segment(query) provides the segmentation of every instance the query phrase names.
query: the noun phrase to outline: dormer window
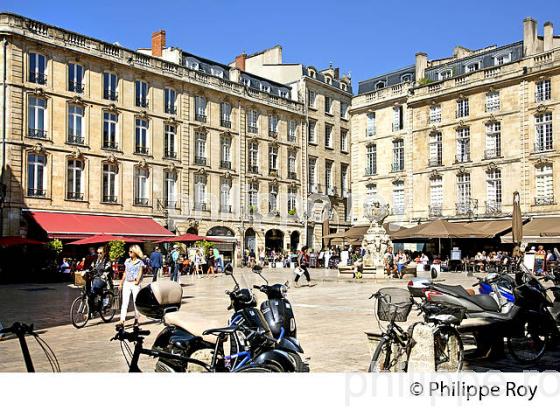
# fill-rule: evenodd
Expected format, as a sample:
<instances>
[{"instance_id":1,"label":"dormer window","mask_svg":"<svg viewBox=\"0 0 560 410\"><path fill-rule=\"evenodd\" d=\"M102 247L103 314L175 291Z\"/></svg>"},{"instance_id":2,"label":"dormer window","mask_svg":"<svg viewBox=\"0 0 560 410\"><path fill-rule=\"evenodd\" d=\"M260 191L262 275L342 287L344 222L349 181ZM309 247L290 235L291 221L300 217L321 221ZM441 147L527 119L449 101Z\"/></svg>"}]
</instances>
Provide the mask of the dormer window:
<instances>
[{"instance_id":1,"label":"dormer window","mask_svg":"<svg viewBox=\"0 0 560 410\"><path fill-rule=\"evenodd\" d=\"M401 82L411 82L412 78L411 74L405 74L401 76Z\"/></svg>"},{"instance_id":2,"label":"dormer window","mask_svg":"<svg viewBox=\"0 0 560 410\"><path fill-rule=\"evenodd\" d=\"M473 63L467 64L465 69L466 73L468 73L476 71L480 69L480 63L478 62Z\"/></svg>"},{"instance_id":3,"label":"dormer window","mask_svg":"<svg viewBox=\"0 0 560 410\"><path fill-rule=\"evenodd\" d=\"M222 78L224 77L224 73L222 69L214 67L211 67L211 75Z\"/></svg>"},{"instance_id":4,"label":"dormer window","mask_svg":"<svg viewBox=\"0 0 560 410\"><path fill-rule=\"evenodd\" d=\"M330 77L326 76L325 77L325 82L330 85L331 83L332 85L332 79Z\"/></svg>"},{"instance_id":5,"label":"dormer window","mask_svg":"<svg viewBox=\"0 0 560 410\"><path fill-rule=\"evenodd\" d=\"M511 62L511 53L507 53L509 54L505 54L499 55L494 57L494 64L497 65L502 65Z\"/></svg>"},{"instance_id":6,"label":"dormer window","mask_svg":"<svg viewBox=\"0 0 560 410\"><path fill-rule=\"evenodd\" d=\"M345 83L341 83L341 89L345 91L347 90L347 85Z\"/></svg>"},{"instance_id":7,"label":"dormer window","mask_svg":"<svg viewBox=\"0 0 560 410\"><path fill-rule=\"evenodd\" d=\"M198 70L199 68L199 63L194 61L193 60L190 64L190 68L194 70Z\"/></svg>"},{"instance_id":8,"label":"dormer window","mask_svg":"<svg viewBox=\"0 0 560 410\"><path fill-rule=\"evenodd\" d=\"M375 89L378 90L383 89L385 86L386 85L384 81L380 81L375 84Z\"/></svg>"},{"instance_id":9,"label":"dormer window","mask_svg":"<svg viewBox=\"0 0 560 410\"><path fill-rule=\"evenodd\" d=\"M250 87L251 85L251 80L249 78L243 77L242 80L242 84L247 87Z\"/></svg>"},{"instance_id":10,"label":"dormer window","mask_svg":"<svg viewBox=\"0 0 560 410\"><path fill-rule=\"evenodd\" d=\"M268 93L270 93L271 89L270 85L262 83L261 82L260 89L262 91Z\"/></svg>"},{"instance_id":11,"label":"dormer window","mask_svg":"<svg viewBox=\"0 0 560 410\"><path fill-rule=\"evenodd\" d=\"M451 69L447 69L449 70L445 70L439 73L439 80L444 80L448 79L452 77L453 73Z\"/></svg>"},{"instance_id":12,"label":"dormer window","mask_svg":"<svg viewBox=\"0 0 560 410\"><path fill-rule=\"evenodd\" d=\"M308 69L308 73L311 78L315 78L316 76L316 75L315 71L310 69L309 71Z\"/></svg>"}]
</instances>

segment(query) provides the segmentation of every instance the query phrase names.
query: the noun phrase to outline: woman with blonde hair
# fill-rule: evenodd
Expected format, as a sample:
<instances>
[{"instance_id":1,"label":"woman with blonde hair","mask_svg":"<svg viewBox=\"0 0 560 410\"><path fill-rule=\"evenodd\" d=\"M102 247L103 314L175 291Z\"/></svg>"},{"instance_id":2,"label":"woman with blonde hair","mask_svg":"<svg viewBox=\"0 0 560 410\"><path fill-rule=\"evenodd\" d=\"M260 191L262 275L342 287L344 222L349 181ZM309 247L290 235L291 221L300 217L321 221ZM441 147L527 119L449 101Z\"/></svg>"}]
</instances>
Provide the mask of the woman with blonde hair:
<instances>
[{"instance_id":1,"label":"woman with blonde hair","mask_svg":"<svg viewBox=\"0 0 560 410\"><path fill-rule=\"evenodd\" d=\"M135 314L135 325L138 324L138 312L136 308L136 298L139 291L144 268L143 255L141 248L137 245L132 245L129 249L129 257L125 262L125 271L119 285L122 292L122 302L120 318L120 324L124 325L130 299L130 294L132 294Z\"/></svg>"}]
</instances>

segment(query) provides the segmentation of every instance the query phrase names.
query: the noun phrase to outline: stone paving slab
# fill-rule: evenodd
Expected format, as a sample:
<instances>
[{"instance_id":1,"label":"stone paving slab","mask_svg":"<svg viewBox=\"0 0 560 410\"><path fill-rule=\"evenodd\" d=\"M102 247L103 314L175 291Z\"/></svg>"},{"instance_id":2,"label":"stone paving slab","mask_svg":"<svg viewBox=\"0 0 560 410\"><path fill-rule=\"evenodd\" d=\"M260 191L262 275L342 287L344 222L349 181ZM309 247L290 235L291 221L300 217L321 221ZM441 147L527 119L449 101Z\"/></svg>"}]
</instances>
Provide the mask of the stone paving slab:
<instances>
[{"instance_id":1,"label":"stone paving slab","mask_svg":"<svg viewBox=\"0 0 560 410\"><path fill-rule=\"evenodd\" d=\"M371 354L365 332L376 332L380 330L374 315L374 302L368 299L372 293L385 286L406 286L406 281L393 279L352 281L347 279L339 280L335 270L316 269L311 271L312 278L318 282L318 286L310 287L290 288L288 297L294 307L298 329L298 337L305 352L304 357L310 357L311 372L354 372L367 370ZM0 285L0 321L9 326L15 320L33 324L43 331L42 336L57 354L63 372L122 372L128 369L118 342L108 342L114 334L114 324L106 324L95 318L83 329L76 329L70 324L69 309L72 301L80 291L65 284ZM234 287L231 278L220 275L212 278L182 278L184 296L182 310L191 313L193 326L203 328L210 323L226 325L231 313L226 310L229 300L224 291ZM16 339L0 341L0 372L25 371ZM508 358L497 362L480 361L466 364L466 370L483 371L494 369L507 369L511 371L520 371L525 369ZM290 269L265 269L263 274L273 282L283 282L293 279ZM152 331L145 344L149 347L163 326L160 322L143 317L141 327ZM38 371L50 371L50 367L35 343L30 340L31 353ZM540 370L560 368L560 354L555 352L546 355L536 368ZM470 286L474 280L462 273L450 273L444 275L445 282ZM236 271L249 285L261 283L260 279L245 269ZM143 371L152 371L156 362L152 359L143 357L140 364ZM259 303L263 300L264 295L257 291ZM411 321L418 319L411 313Z\"/></svg>"}]
</instances>

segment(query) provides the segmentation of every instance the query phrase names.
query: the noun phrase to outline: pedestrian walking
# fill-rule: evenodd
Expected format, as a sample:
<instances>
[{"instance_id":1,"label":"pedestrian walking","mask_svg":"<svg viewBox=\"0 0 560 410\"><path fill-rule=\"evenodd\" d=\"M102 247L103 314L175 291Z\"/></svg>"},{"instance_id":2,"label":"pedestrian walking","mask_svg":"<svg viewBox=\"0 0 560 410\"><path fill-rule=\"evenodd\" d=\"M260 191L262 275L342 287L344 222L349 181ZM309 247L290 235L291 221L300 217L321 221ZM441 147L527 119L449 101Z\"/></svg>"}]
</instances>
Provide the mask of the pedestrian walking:
<instances>
[{"instance_id":1,"label":"pedestrian walking","mask_svg":"<svg viewBox=\"0 0 560 410\"><path fill-rule=\"evenodd\" d=\"M224 264L222 255L220 254L218 249L215 247L213 250L214 259L216 264L216 268L217 272L219 272L223 273L224 269Z\"/></svg>"},{"instance_id":2,"label":"pedestrian walking","mask_svg":"<svg viewBox=\"0 0 560 410\"><path fill-rule=\"evenodd\" d=\"M163 265L163 259L159 246L156 246L154 250L150 255L150 260L152 269L153 277L153 282L157 281L160 272Z\"/></svg>"},{"instance_id":3,"label":"pedestrian walking","mask_svg":"<svg viewBox=\"0 0 560 410\"><path fill-rule=\"evenodd\" d=\"M138 245L132 245L129 249L129 257L125 262L125 271L119 285L122 295L122 303L120 317L120 325L124 325L130 300L130 296L132 293L135 315L135 325L137 325L139 316L136 306L136 298L139 291L143 273L144 263L142 260L144 255Z\"/></svg>"},{"instance_id":4,"label":"pedestrian walking","mask_svg":"<svg viewBox=\"0 0 560 410\"><path fill-rule=\"evenodd\" d=\"M305 275L309 287L316 285L315 284L311 284L311 280L310 275L308 270L309 262L308 247L304 246L301 251L298 257L297 261L298 267L296 275L294 282L294 287L299 287L298 282L302 274Z\"/></svg>"},{"instance_id":5,"label":"pedestrian walking","mask_svg":"<svg viewBox=\"0 0 560 410\"><path fill-rule=\"evenodd\" d=\"M171 269L171 280L174 281L179 282L180 276L179 269L180 267L178 263L179 258L180 254L178 245L173 245L173 248L169 256L169 261Z\"/></svg>"}]
</instances>

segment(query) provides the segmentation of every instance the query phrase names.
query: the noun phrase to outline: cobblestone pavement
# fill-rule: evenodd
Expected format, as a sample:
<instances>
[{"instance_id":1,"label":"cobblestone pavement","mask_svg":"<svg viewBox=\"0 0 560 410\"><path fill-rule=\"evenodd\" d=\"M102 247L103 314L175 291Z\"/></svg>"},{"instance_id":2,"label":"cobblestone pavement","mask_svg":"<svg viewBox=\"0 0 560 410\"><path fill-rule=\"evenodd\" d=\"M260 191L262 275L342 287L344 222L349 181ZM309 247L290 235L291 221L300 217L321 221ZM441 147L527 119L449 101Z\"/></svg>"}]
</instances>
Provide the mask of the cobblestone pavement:
<instances>
[{"instance_id":1,"label":"cobblestone pavement","mask_svg":"<svg viewBox=\"0 0 560 410\"><path fill-rule=\"evenodd\" d=\"M290 288L288 296L294 307L298 328L298 337L310 362L311 372L343 372L366 371L370 360L370 349L364 332L376 332L380 329L373 313L374 304L368 297L379 288L387 286L406 286L406 280L368 280L358 281L337 279L337 271L317 269L310 272L319 285L315 287ZM33 323L56 353L63 371L70 372L126 372L127 367L118 342L108 341L114 334L114 325L102 323L100 319L92 319L84 329L75 329L70 323L69 308L72 301L80 291L65 284L21 284L0 286L0 320L6 327L16 320L28 323ZM182 310L191 313L193 328L205 328L225 325L231 313L226 310L229 300L224 291L233 287L231 278L221 275L210 278L182 277L184 296ZM17 340L10 339L0 341L0 371L25 371ZM482 361L470 362L465 365L467 370L486 371L492 369L518 371L525 369L507 357L499 361ZM557 351L546 355L534 369L560 369L560 353ZM34 341L30 341L31 351L37 370L50 371L50 367ZM292 280L292 275L289 270L277 269L265 269L265 275L273 282ZM146 341L149 347L163 326L160 322L142 318L141 325L152 332ZM470 286L474 281L462 273L448 273L443 275L446 283ZM239 269L235 276L243 277L249 285L261 283L260 279L248 271ZM155 368L153 359L143 357L139 365L147 372ZM259 303L264 295L258 293Z\"/></svg>"}]
</instances>

